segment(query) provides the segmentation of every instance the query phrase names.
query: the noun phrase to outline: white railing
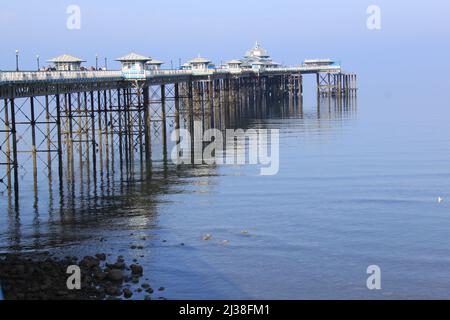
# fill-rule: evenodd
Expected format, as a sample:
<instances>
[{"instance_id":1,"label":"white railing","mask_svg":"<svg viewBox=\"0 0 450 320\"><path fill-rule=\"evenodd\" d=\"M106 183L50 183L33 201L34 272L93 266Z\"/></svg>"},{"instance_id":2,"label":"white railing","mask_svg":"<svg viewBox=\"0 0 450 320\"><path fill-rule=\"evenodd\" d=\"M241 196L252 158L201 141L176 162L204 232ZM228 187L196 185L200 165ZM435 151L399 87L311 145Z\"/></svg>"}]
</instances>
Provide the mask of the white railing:
<instances>
[{"instance_id":1,"label":"white railing","mask_svg":"<svg viewBox=\"0 0 450 320\"><path fill-rule=\"evenodd\" d=\"M264 71L269 72L293 72L312 71L324 71L322 72L329 71L340 71L342 67L338 66L332 66L334 65L326 66L306 66L302 65L302 66L295 67L279 68L267 68L262 70L264 73Z\"/></svg>"},{"instance_id":2,"label":"white railing","mask_svg":"<svg viewBox=\"0 0 450 320\"><path fill-rule=\"evenodd\" d=\"M153 70L149 71L146 71L146 77L148 78L156 76L169 76L186 75L190 75L192 74L192 70Z\"/></svg>"},{"instance_id":3,"label":"white railing","mask_svg":"<svg viewBox=\"0 0 450 320\"><path fill-rule=\"evenodd\" d=\"M264 68L260 70L244 69L219 69L197 70L146 70L145 73L124 73L118 70L116 71L46 71L0 72L0 83L38 82L43 81L49 82L54 81L67 81L74 80L78 81L101 80L110 80L119 81L125 79L150 79L154 77L184 76L201 76L219 74L231 74L233 75L247 73L254 73L258 74L265 73L280 73L314 71L319 72L341 72L341 67L336 65L322 66L307 66L304 65L296 67L274 68Z\"/></svg>"},{"instance_id":4,"label":"white railing","mask_svg":"<svg viewBox=\"0 0 450 320\"><path fill-rule=\"evenodd\" d=\"M84 81L82 80L111 79L122 79L122 75L120 71L26 71L22 72L0 72L0 82L19 82L54 81L77 80Z\"/></svg>"}]
</instances>

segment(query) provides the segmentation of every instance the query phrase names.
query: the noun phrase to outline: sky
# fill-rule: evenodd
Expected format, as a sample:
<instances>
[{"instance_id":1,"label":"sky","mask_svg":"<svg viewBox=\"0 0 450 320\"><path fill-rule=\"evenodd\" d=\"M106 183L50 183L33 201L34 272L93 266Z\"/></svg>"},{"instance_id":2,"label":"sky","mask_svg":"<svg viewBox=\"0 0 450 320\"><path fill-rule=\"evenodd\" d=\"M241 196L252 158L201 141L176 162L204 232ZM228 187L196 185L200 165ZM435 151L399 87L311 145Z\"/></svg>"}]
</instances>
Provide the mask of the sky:
<instances>
[{"instance_id":1,"label":"sky","mask_svg":"<svg viewBox=\"0 0 450 320\"><path fill-rule=\"evenodd\" d=\"M36 69L36 55L40 55L41 65L46 60L64 53L72 54L87 60L86 66L95 65L95 55L99 54L100 66L107 56L109 68L119 68L114 59L132 51L166 61L166 66L178 66L180 59L184 62L200 54L216 63L240 57L258 40L272 55L275 61L288 65L298 64L306 58L332 58L340 61L345 69L361 73L369 82L372 74L376 80L388 72L394 77L406 72L413 76L411 65L420 73L429 72L429 68L439 68L439 73L450 72L449 54L450 50L450 0L411 1L373 0L318 0L310 1L288 0L267 1L263 0L236 0L218 1L196 0L167 0L163 1L131 0L126 1L104 0L89 1L85 0L0 0L0 70L13 70L15 66L15 49L20 51L20 67L23 71ZM370 15L366 9L373 4L380 8L381 30L369 30L366 23ZM67 29L69 15L66 10L71 4L80 7L80 29Z\"/></svg>"}]
</instances>

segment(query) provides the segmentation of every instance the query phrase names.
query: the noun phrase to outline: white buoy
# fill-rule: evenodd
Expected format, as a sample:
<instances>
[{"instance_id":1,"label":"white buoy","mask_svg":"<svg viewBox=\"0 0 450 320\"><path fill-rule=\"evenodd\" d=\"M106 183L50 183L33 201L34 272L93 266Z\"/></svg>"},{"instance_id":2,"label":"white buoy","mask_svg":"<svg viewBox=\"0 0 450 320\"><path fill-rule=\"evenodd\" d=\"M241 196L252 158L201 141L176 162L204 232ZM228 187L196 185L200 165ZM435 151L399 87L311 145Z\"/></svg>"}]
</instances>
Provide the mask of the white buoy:
<instances>
[{"instance_id":1,"label":"white buoy","mask_svg":"<svg viewBox=\"0 0 450 320\"><path fill-rule=\"evenodd\" d=\"M438 201L437 199L438 203L443 203L444 201L444 199L440 197L438 197Z\"/></svg>"}]
</instances>

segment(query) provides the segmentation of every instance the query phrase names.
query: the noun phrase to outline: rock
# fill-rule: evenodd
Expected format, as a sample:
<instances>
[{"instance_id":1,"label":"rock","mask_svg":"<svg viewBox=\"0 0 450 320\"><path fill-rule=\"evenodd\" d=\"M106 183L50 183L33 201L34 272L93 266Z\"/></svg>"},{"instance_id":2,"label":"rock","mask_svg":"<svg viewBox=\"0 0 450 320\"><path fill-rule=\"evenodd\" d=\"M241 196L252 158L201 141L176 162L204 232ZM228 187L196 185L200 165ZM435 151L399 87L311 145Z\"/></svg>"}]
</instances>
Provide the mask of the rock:
<instances>
[{"instance_id":1,"label":"rock","mask_svg":"<svg viewBox=\"0 0 450 320\"><path fill-rule=\"evenodd\" d=\"M124 276L123 275L122 271L118 269L113 269L109 271L107 275L108 279L115 282L119 282L123 281Z\"/></svg>"},{"instance_id":2,"label":"rock","mask_svg":"<svg viewBox=\"0 0 450 320\"><path fill-rule=\"evenodd\" d=\"M100 263L98 259L91 256L85 256L81 262L80 261L80 266L85 267L89 269L94 267L99 266Z\"/></svg>"},{"instance_id":3,"label":"rock","mask_svg":"<svg viewBox=\"0 0 450 320\"><path fill-rule=\"evenodd\" d=\"M144 300L152 300L151 296L147 295L144 297Z\"/></svg>"},{"instance_id":4,"label":"rock","mask_svg":"<svg viewBox=\"0 0 450 320\"><path fill-rule=\"evenodd\" d=\"M103 272L97 272L95 275L95 279L100 280L98 281L102 281L107 277L107 273Z\"/></svg>"},{"instance_id":5,"label":"rock","mask_svg":"<svg viewBox=\"0 0 450 320\"><path fill-rule=\"evenodd\" d=\"M205 241L211 240L212 239L212 235L208 234L205 234L202 239Z\"/></svg>"},{"instance_id":6,"label":"rock","mask_svg":"<svg viewBox=\"0 0 450 320\"><path fill-rule=\"evenodd\" d=\"M150 284L146 283L144 283L140 286L145 289L150 288Z\"/></svg>"},{"instance_id":7,"label":"rock","mask_svg":"<svg viewBox=\"0 0 450 320\"><path fill-rule=\"evenodd\" d=\"M114 269L118 269L122 270L126 268L126 266L124 262L116 262L113 266Z\"/></svg>"},{"instance_id":8,"label":"rock","mask_svg":"<svg viewBox=\"0 0 450 320\"><path fill-rule=\"evenodd\" d=\"M98 253L94 256L101 261L105 261L106 259L106 255L103 253Z\"/></svg>"},{"instance_id":9,"label":"rock","mask_svg":"<svg viewBox=\"0 0 450 320\"><path fill-rule=\"evenodd\" d=\"M105 293L110 296L119 296L120 294L120 290L115 286L107 286L105 289Z\"/></svg>"},{"instance_id":10,"label":"rock","mask_svg":"<svg viewBox=\"0 0 450 320\"><path fill-rule=\"evenodd\" d=\"M131 282L135 284L139 283L139 278L137 277L132 277Z\"/></svg>"},{"instance_id":11,"label":"rock","mask_svg":"<svg viewBox=\"0 0 450 320\"><path fill-rule=\"evenodd\" d=\"M111 264L107 263L106 266L110 269L117 269L122 270L126 268L126 266L124 262L121 262L119 261L113 264Z\"/></svg>"},{"instance_id":12,"label":"rock","mask_svg":"<svg viewBox=\"0 0 450 320\"><path fill-rule=\"evenodd\" d=\"M133 294L131 290L127 288L126 288L124 289L123 290L123 294L126 299L127 299L131 298Z\"/></svg>"},{"instance_id":13,"label":"rock","mask_svg":"<svg viewBox=\"0 0 450 320\"><path fill-rule=\"evenodd\" d=\"M163 287L161 287L157 290L160 291L164 291L166 289Z\"/></svg>"},{"instance_id":14,"label":"rock","mask_svg":"<svg viewBox=\"0 0 450 320\"><path fill-rule=\"evenodd\" d=\"M143 270L142 266L136 264L132 264L130 267L131 270L133 274L138 275L136 274L140 275L143 274Z\"/></svg>"}]
</instances>

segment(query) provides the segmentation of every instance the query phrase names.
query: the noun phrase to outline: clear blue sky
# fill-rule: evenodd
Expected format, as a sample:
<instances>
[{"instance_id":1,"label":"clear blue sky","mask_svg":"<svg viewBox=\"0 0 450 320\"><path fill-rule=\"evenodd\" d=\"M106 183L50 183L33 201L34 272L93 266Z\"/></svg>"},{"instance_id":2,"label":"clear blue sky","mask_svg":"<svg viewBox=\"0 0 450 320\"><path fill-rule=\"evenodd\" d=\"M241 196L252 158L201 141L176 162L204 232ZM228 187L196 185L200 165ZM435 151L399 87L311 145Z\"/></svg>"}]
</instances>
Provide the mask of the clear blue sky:
<instances>
[{"instance_id":1,"label":"clear blue sky","mask_svg":"<svg viewBox=\"0 0 450 320\"><path fill-rule=\"evenodd\" d=\"M305 58L328 57L337 59L350 69L360 72L371 68L380 73L389 70L380 66L396 66L399 74L414 63L439 63L443 71L450 72L448 58L450 51L450 0L411 1L373 0L321 0L309 1L287 0L269 1L259 0L229 0L225 1L185 0L148 1L142 0L113 1L99 0L94 1L82 0L60 1L30 0L0 0L0 28L1 32L0 49L0 70L13 69L15 64L15 49L20 49L21 69L35 69L35 55L39 54L42 61L63 53L69 53L88 60L87 66L95 64L95 53L110 60L132 51L177 64L179 58L186 60L200 54L209 58L215 62L240 57L258 40L268 49L276 61L287 64L297 64ZM381 7L382 27L381 31L369 31L366 26L367 15L366 10L371 3ZM72 3L81 7L81 30L67 30L66 25L66 7Z\"/></svg>"}]
</instances>

